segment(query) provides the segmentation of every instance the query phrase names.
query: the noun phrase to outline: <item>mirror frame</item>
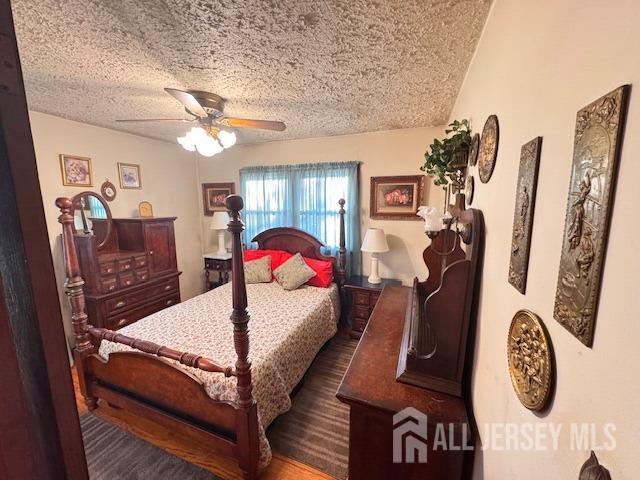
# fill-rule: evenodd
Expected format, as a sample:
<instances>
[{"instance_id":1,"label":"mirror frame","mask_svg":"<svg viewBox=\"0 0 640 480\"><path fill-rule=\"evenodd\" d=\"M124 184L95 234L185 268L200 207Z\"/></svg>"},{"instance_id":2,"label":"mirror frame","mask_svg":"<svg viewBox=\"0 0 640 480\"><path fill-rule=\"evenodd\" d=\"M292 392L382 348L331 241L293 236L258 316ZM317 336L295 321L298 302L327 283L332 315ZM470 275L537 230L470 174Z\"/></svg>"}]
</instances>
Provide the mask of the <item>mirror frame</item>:
<instances>
[{"instance_id":1,"label":"mirror frame","mask_svg":"<svg viewBox=\"0 0 640 480\"><path fill-rule=\"evenodd\" d=\"M104 238L102 242L97 245L97 249L100 250L106 245L111 236L113 228L112 225L112 215L109 206L107 202L102 196L95 192L91 191L84 191L75 195L70 199L72 203L72 208L70 212L73 216L75 213L76 207L81 198L88 196L93 196L101 202L105 209L107 216L107 231ZM74 235L78 233L74 225L72 225Z\"/></svg>"}]
</instances>

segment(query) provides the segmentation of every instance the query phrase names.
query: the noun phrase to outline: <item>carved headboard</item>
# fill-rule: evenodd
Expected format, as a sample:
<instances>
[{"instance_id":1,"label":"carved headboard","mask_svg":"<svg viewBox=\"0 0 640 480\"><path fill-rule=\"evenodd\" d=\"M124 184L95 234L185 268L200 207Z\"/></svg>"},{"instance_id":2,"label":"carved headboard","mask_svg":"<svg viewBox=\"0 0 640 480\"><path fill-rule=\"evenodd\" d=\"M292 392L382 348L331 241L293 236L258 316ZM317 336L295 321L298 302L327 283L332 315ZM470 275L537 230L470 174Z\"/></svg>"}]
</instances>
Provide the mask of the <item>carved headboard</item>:
<instances>
[{"instance_id":1,"label":"carved headboard","mask_svg":"<svg viewBox=\"0 0 640 480\"><path fill-rule=\"evenodd\" d=\"M255 236L251 241L258 244L258 249L282 250L293 254L298 253L305 257L313 259L332 261L334 266L334 278L339 287L343 286L346 280L346 256L344 216L344 200L339 200L340 208L339 212L340 216L340 245L337 257L323 254L321 250L326 245L322 242L312 235L300 229L291 227L279 227L266 230Z\"/></svg>"}]
</instances>

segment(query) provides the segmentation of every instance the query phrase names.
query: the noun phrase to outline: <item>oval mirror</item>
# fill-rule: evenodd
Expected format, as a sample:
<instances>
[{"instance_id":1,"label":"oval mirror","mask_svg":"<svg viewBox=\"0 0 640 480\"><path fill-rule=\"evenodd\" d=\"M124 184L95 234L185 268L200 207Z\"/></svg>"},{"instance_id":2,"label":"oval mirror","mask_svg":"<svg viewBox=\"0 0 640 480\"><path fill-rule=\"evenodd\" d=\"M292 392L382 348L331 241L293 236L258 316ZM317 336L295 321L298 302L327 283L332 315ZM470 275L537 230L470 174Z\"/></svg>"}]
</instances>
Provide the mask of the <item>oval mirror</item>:
<instances>
[{"instance_id":1,"label":"oval mirror","mask_svg":"<svg viewBox=\"0 0 640 480\"><path fill-rule=\"evenodd\" d=\"M104 247L111 234L112 228L111 213L108 204L101 196L94 192L86 191L78 194L71 199L73 203L74 229L74 234L95 235L98 244L97 248L100 250Z\"/></svg>"}]
</instances>

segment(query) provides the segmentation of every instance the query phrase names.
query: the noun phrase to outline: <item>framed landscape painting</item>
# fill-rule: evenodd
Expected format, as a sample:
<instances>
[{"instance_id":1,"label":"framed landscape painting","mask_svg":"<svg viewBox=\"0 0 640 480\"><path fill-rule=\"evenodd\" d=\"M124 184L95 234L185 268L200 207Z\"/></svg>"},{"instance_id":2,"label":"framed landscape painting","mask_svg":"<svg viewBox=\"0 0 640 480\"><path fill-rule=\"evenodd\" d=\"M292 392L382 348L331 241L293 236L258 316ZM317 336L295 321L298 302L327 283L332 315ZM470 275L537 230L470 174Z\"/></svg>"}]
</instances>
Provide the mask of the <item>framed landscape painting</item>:
<instances>
[{"instance_id":1,"label":"framed landscape painting","mask_svg":"<svg viewBox=\"0 0 640 480\"><path fill-rule=\"evenodd\" d=\"M235 183L202 183L203 197L203 203L204 215L211 216L217 211L226 211L225 200L228 195L235 194Z\"/></svg>"},{"instance_id":2,"label":"framed landscape painting","mask_svg":"<svg viewBox=\"0 0 640 480\"><path fill-rule=\"evenodd\" d=\"M136 164L118 163L118 169L121 189L141 189L142 187L141 181L140 166Z\"/></svg>"},{"instance_id":3,"label":"framed landscape painting","mask_svg":"<svg viewBox=\"0 0 640 480\"><path fill-rule=\"evenodd\" d=\"M421 220L417 215L417 211L423 200L424 180L424 175L409 176L371 177L370 208L370 218L375 219L385 219L390 220L394 219Z\"/></svg>"},{"instance_id":4,"label":"framed landscape painting","mask_svg":"<svg viewBox=\"0 0 640 480\"><path fill-rule=\"evenodd\" d=\"M63 184L65 186L91 187L93 185L92 178L92 173L91 160L90 158L71 155L59 154Z\"/></svg>"}]
</instances>

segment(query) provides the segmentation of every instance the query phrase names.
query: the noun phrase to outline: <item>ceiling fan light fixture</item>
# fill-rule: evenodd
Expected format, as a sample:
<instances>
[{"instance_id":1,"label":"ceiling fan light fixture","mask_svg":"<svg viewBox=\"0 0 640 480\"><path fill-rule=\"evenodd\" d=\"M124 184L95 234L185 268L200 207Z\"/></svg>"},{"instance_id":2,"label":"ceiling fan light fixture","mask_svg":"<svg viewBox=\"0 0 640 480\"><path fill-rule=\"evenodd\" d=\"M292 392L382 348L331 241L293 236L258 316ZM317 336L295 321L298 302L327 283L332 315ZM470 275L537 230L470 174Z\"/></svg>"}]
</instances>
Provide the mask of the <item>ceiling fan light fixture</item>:
<instances>
[{"instance_id":1,"label":"ceiling fan light fixture","mask_svg":"<svg viewBox=\"0 0 640 480\"><path fill-rule=\"evenodd\" d=\"M223 147L221 146L219 142L210 136L206 135L207 136L197 138L195 145L198 152L202 155L206 157L211 157L223 151Z\"/></svg>"},{"instance_id":2,"label":"ceiling fan light fixture","mask_svg":"<svg viewBox=\"0 0 640 480\"><path fill-rule=\"evenodd\" d=\"M196 150L196 148L195 144L188 134L184 135L186 136L177 137L177 141L185 150L190 151L192 152Z\"/></svg>"},{"instance_id":3,"label":"ceiling fan light fixture","mask_svg":"<svg viewBox=\"0 0 640 480\"><path fill-rule=\"evenodd\" d=\"M236 144L237 139L236 135L234 131L220 130L217 135L220 143L224 148L229 148Z\"/></svg>"}]
</instances>

